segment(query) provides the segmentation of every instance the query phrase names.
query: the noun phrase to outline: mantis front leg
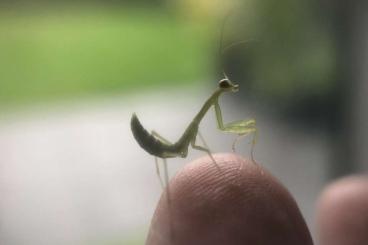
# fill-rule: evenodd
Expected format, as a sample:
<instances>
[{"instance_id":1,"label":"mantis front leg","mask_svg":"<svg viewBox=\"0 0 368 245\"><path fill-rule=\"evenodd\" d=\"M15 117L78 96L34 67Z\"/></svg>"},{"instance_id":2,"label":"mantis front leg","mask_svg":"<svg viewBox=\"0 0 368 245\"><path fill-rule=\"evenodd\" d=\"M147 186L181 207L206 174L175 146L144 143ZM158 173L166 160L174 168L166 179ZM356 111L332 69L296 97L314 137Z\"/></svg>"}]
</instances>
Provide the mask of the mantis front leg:
<instances>
[{"instance_id":1,"label":"mantis front leg","mask_svg":"<svg viewBox=\"0 0 368 245\"><path fill-rule=\"evenodd\" d=\"M238 136L234 141L232 145L232 148L235 153L235 146L239 139L251 133L254 133L252 141L251 152L251 158L253 162L254 160L253 154L254 148L254 146L256 142L257 131L256 127L256 123L255 119L243 120L228 123L224 125L221 110L218 102L217 100L214 104L216 115L218 126L219 129L224 132L234 133L238 135Z\"/></svg>"}]
</instances>

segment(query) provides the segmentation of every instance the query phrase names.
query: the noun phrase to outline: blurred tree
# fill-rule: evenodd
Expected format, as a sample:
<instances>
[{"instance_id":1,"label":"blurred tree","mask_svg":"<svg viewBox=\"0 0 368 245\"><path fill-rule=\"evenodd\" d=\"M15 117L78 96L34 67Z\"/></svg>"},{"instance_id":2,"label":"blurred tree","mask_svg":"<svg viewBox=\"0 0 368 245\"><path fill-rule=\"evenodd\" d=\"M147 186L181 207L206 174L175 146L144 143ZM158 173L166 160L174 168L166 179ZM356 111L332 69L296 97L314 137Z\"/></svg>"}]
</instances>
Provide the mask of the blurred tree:
<instances>
[{"instance_id":1,"label":"blurred tree","mask_svg":"<svg viewBox=\"0 0 368 245\"><path fill-rule=\"evenodd\" d=\"M242 1L238 0L226 0L228 1L220 0L175 0L173 1L168 1L168 3L174 5L182 14L190 19L195 20L201 20L218 19L222 21L225 14L235 5Z\"/></svg>"},{"instance_id":2,"label":"blurred tree","mask_svg":"<svg viewBox=\"0 0 368 245\"><path fill-rule=\"evenodd\" d=\"M276 115L286 119L288 123L296 123L303 126L309 130L321 129L329 132L331 143L334 149L332 162L337 163L330 168L331 178L350 172L354 169L354 158L351 152L351 117L350 113L354 72L351 66L353 42L351 32L354 28L352 10L358 1L298 1L288 0L284 1L270 0L261 1L249 0L243 2L243 7L237 9L227 24L225 45L241 42L226 49L222 62L228 75L232 80L242 83L242 91L247 97L262 107L275 112Z\"/></svg>"},{"instance_id":3,"label":"blurred tree","mask_svg":"<svg viewBox=\"0 0 368 245\"><path fill-rule=\"evenodd\" d=\"M54 2L56 1L48 0L32 0L32 2L25 0L0 0L0 3L20 7L19 3L20 4L35 5L52 5L73 4L87 4L85 5L93 4L114 5L122 5L126 4L133 5L149 5L164 6L164 4L168 1L164 0L65 0Z\"/></svg>"}]
</instances>

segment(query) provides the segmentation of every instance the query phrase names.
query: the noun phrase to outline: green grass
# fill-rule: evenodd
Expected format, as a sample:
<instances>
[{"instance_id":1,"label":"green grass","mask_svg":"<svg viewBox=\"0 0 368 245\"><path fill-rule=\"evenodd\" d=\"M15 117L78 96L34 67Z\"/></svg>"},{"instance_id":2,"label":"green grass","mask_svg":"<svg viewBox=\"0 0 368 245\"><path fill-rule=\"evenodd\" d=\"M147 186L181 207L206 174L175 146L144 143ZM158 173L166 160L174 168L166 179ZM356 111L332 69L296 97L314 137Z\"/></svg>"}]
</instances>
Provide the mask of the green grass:
<instances>
[{"instance_id":1,"label":"green grass","mask_svg":"<svg viewBox=\"0 0 368 245\"><path fill-rule=\"evenodd\" d=\"M87 94L116 93L135 91L142 88L150 88L154 86L175 86L183 83L197 81L206 76L208 61L209 41L208 28L201 26L194 26L172 15L159 10L139 9L131 9L99 10L91 8L86 10L79 9L71 11L46 10L32 13L23 12L13 13L0 13L0 105L19 104L69 97L76 97Z\"/></svg>"}]
</instances>

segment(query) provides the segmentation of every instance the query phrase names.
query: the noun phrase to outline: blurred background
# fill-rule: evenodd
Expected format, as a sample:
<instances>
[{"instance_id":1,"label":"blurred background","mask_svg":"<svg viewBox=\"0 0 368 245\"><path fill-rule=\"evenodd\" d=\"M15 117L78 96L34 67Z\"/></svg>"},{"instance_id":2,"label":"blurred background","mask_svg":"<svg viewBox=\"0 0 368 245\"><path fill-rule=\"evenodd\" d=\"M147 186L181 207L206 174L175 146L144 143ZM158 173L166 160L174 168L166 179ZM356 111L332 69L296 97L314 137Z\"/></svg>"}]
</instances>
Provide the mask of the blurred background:
<instances>
[{"instance_id":1,"label":"blurred background","mask_svg":"<svg viewBox=\"0 0 368 245\"><path fill-rule=\"evenodd\" d=\"M330 0L295 1L257 0L232 1L210 0L175 0L47 1L1 0L0 5L0 243L5 245L62 244L143 244L161 189L155 172L154 159L138 146L130 132L130 116L135 111L146 129L153 129L172 141L176 140L217 85L223 71L240 86L240 93L223 95L220 102L225 122L249 118L257 118L259 137L255 152L255 159L272 172L293 194L310 228L314 232L314 207L317 196L326 183L340 176L367 170L368 115L366 98L368 94L368 28L367 5L364 1ZM201 131L213 152L229 152L234 136L218 132L212 109L201 124ZM171 176L187 162L204 154L191 150L188 159L169 159L169 168ZM238 153L249 157L249 139L238 144ZM221 39L223 52L219 53Z\"/></svg>"}]
</instances>

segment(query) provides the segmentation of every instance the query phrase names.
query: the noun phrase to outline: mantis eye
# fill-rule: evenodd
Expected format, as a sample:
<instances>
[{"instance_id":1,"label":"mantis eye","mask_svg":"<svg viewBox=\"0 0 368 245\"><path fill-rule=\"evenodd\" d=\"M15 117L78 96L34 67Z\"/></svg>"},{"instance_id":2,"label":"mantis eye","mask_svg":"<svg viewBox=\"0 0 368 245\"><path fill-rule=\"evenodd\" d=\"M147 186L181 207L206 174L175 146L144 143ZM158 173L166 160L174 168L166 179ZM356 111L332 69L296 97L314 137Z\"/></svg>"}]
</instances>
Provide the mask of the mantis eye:
<instances>
[{"instance_id":1,"label":"mantis eye","mask_svg":"<svg viewBox=\"0 0 368 245\"><path fill-rule=\"evenodd\" d=\"M229 88L231 87L230 83L228 79L224 78L225 79L221 79L219 82L219 87L222 88Z\"/></svg>"}]
</instances>

